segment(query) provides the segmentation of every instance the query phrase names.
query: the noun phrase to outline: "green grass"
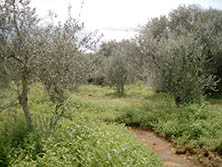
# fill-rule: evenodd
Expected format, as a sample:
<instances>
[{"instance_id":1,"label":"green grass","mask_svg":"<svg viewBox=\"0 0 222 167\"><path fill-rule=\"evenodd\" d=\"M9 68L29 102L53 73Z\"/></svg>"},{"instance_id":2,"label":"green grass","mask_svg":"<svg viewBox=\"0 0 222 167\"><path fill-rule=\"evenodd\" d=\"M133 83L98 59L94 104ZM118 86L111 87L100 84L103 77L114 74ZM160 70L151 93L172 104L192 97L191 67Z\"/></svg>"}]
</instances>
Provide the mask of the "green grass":
<instances>
[{"instance_id":1,"label":"green grass","mask_svg":"<svg viewBox=\"0 0 222 167\"><path fill-rule=\"evenodd\" d=\"M19 150L20 154L12 163L15 166L45 166L49 167L60 166L73 167L77 166L90 167L95 167L99 166L104 167L114 167L118 166L123 167L127 166L138 167L143 167L150 166L157 167L162 166L161 163L156 155L152 153L149 149L136 142L129 133L127 129L122 125L112 124L108 124L103 121L98 121L94 115L83 112L85 113L81 113L75 114L69 119L71 120L64 119L60 121L55 132L51 136L47 138L42 142L43 146L43 153L38 156L35 161L27 152L31 149L30 146L24 149Z\"/></svg>"},{"instance_id":2,"label":"green grass","mask_svg":"<svg viewBox=\"0 0 222 167\"><path fill-rule=\"evenodd\" d=\"M151 127L155 132L173 141L194 149L210 151L222 156L222 100L221 96L209 98L204 104L192 104L178 107L174 105L173 97L165 93L157 93L140 83L135 85L130 85L126 87L126 96L120 97L115 93L115 89L107 87L99 87L91 85L83 86L79 88L78 92L68 93L69 97L65 104L66 113L54 129L50 129L50 122L53 118L54 105L50 102L49 98L40 85L33 85L29 97L29 104L32 112L35 130L30 133L26 128L23 113L20 107L0 113L0 166L22 166L100 166L152 166L156 167L161 166L161 162L157 156L147 148L136 142L124 125L147 127Z\"/></svg>"},{"instance_id":3,"label":"green grass","mask_svg":"<svg viewBox=\"0 0 222 167\"><path fill-rule=\"evenodd\" d=\"M151 150L138 143L132 136L129 131L125 128L123 124L118 124L113 122L118 118L119 111L129 105L115 102L110 103L109 97L101 103L101 100L92 100L88 99L88 96L72 95L68 98L65 104L65 107L67 111L64 116L53 129L50 129L50 121L54 118L52 113L54 109L54 105L50 101L46 93L45 93L40 85L33 85L29 97L29 103L32 114L34 126L34 131L28 131L22 110L18 107L13 109L13 112L9 110L0 113L0 166L5 167L9 166L21 167L28 166L37 167L44 166L49 167L60 166L81 167L79 166L88 167L113 167L120 166L144 167L148 166L155 167L161 167L162 164L158 156L154 154ZM99 93L100 89L95 87ZM99 113L104 113L104 116L103 116Z\"/></svg>"},{"instance_id":4,"label":"green grass","mask_svg":"<svg viewBox=\"0 0 222 167\"><path fill-rule=\"evenodd\" d=\"M106 121L124 123L128 125L134 126L151 127L153 130L161 135L166 137L171 140L195 149L208 150L222 155L222 100L221 96L210 98L203 104L192 104L178 107L174 105L173 97L165 93L156 93L140 84L138 85L130 85L126 87L126 96L120 98L117 96L107 96L107 92L114 93L116 91L107 87L101 88L94 86L84 86L79 89L79 94L90 94L93 98L89 98L89 96L85 96L84 101L87 100L88 107L92 104L95 112L102 111L98 114L101 119ZM99 106L103 106L103 110L98 110ZM97 96L102 99L103 100L98 101ZM87 92L83 91L87 89Z\"/></svg>"}]
</instances>

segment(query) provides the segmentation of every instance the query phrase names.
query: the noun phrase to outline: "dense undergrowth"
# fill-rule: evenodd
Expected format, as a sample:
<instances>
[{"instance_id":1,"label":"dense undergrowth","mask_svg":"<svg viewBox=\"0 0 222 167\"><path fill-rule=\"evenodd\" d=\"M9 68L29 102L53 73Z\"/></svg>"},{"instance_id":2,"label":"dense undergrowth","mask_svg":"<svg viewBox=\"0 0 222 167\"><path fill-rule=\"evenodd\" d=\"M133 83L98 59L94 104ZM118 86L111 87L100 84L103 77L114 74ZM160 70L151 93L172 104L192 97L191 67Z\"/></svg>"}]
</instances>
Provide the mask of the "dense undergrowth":
<instances>
[{"instance_id":1,"label":"dense undergrowth","mask_svg":"<svg viewBox=\"0 0 222 167\"><path fill-rule=\"evenodd\" d=\"M205 151L209 151L220 156L222 155L222 99L218 97L212 97L206 100L206 102L202 104L188 104L184 106L175 106L173 99L170 95L163 93L155 93L141 84L134 86L135 85L128 86L125 97L120 98L115 94L115 90L104 87L86 86L79 89L81 96L82 97L76 96L72 98L79 99L79 105L84 108L95 108L95 111L102 111L98 114L101 119L106 121L117 122L132 126L151 127L156 132L162 136L164 136L176 143L184 145L189 148ZM86 100L89 107L85 105ZM87 94L91 95L86 98ZM107 89L110 93L106 93Z\"/></svg>"},{"instance_id":2,"label":"dense undergrowth","mask_svg":"<svg viewBox=\"0 0 222 167\"><path fill-rule=\"evenodd\" d=\"M44 166L48 167L61 166L71 167L76 166L88 167L98 166L105 167L128 166L137 167L150 166L157 167L162 166L161 162L157 156L152 151L138 143L135 140L123 125L104 121L99 115L98 113L112 112L113 109L118 108L112 105L108 106L106 104L100 105L97 103L92 103L72 95L66 102L66 108L68 112L64 116L52 130L50 127L50 121L53 117L52 113L54 106L50 102L47 96L40 87L35 86L31 91L30 96L30 107L31 107L34 125L34 131L29 132L26 126L23 115L19 108L13 108L14 112L8 111L0 112L0 166L3 167L11 166L22 167L28 166L37 167ZM110 111L106 109L110 107Z\"/></svg>"},{"instance_id":3,"label":"dense undergrowth","mask_svg":"<svg viewBox=\"0 0 222 167\"><path fill-rule=\"evenodd\" d=\"M54 107L41 87L36 86L31 89L30 98L30 107L33 112L33 119L35 127L34 131L30 133L26 127L22 112L20 108L13 108L12 112L6 111L2 112L0 118L0 166L85 166L161 166L161 162L156 155L136 142L123 125L150 127L159 134L175 142L195 150L199 150L211 152L203 156L210 156L212 152L221 158L222 152L222 99L218 96L209 98L204 104L191 104L178 107L173 103L173 99L170 95L163 93L155 93L142 84L127 86L127 91L125 97L119 97L113 88L93 86L81 86L78 93L69 93L70 97L66 100L65 107L67 112L54 129L50 129L50 121L53 117L52 112Z\"/></svg>"}]
</instances>

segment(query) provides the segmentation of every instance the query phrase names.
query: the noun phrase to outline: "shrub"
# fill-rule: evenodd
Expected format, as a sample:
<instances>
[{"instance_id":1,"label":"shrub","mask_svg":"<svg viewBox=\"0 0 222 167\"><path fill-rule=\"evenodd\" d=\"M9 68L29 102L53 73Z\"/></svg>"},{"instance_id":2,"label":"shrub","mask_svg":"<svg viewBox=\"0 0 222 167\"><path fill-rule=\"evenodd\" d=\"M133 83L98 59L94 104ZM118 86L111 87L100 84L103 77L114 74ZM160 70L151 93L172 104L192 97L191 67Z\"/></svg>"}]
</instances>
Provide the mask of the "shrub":
<instances>
[{"instance_id":1,"label":"shrub","mask_svg":"<svg viewBox=\"0 0 222 167\"><path fill-rule=\"evenodd\" d=\"M158 76L155 81L155 85L158 85L161 89L171 93L174 97L176 104L188 103L192 102L196 103L202 102L206 89L214 90L216 86L217 82L214 75L212 75L208 68L210 60L204 50L205 46L201 44L201 42L194 38L192 34L187 34L187 36L173 37L170 39L161 41L159 45L159 49L157 53L161 60L159 61L160 67L157 71Z\"/></svg>"},{"instance_id":2,"label":"shrub","mask_svg":"<svg viewBox=\"0 0 222 167\"><path fill-rule=\"evenodd\" d=\"M10 161L10 156L13 156L14 149L18 147L23 147L25 137L27 136L29 132L27 128L26 123L21 117L17 117L16 115L16 122L11 118L9 119L5 118L5 121L1 121L0 124L0 151L0 166L4 167L8 166L8 165Z\"/></svg>"},{"instance_id":3,"label":"shrub","mask_svg":"<svg viewBox=\"0 0 222 167\"><path fill-rule=\"evenodd\" d=\"M151 166L157 167L162 165L156 155L151 152L150 150L134 141L132 137L129 133L127 129L122 126L114 124L108 124L102 121L97 120L97 118L93 117L92 114L80 113L74 115L72 121L65 119L61 120L58 125L54 133L49 137L43 141L43 147L44 153L38 156L36 160L31 157L30 154L27 154L26 149L20 150L21 154L17 158L17 160L13 162L12 166L14 165L19 166L23 166L29 164L32 166L49 166L47 167L56 166L82 166L86 167L99 166L130 166L134 167Z\"/></svg>"},{"instance_id":4,"label":"shrub","mask_svg":"<svg viewBox=\"0 0 222 167\"><path fill-rule=\"evenodd\" d=\"M116 120L120 122L125 123L129 125L135 125L148 127L152 127L154 131L160 134L185 145L197 148L205 148L209 149L214 150L221 155L221 140L222 121L221 123L222 116L221 112L209 107L209 105L200 105L194 104L181 107L175 107L168 105L158 104L160 105L142 107L135 109L127 110L122 112L122 113Z\"/></svg>"}]
</instances>

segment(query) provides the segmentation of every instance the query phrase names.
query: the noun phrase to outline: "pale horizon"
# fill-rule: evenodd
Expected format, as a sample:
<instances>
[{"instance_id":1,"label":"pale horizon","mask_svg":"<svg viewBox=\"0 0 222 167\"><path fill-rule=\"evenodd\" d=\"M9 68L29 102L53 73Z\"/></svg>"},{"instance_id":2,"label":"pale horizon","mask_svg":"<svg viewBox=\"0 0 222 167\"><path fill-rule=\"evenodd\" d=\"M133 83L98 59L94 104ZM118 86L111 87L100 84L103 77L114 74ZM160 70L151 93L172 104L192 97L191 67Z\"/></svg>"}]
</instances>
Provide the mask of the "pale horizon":
<instances>
[{"instance_id":1,"label":"pale horizon","mask_svg":"<svg viewBox=\"0 0 222 167\"><path fill-rule=\"evenodd\" d=\"M93 31L98 30L100 34L104 34L103 40L115 40L128 39L136 34L135 28L136 30L139 25L143 25L147 23L149 19L163 15L165 15L180 5L186 5L197 4L204 8L208 8L210 7L218 9L222 9L222 0L173 0L169 1L157 0L153 1L145 0L84 0L86 1L78 0L32 0L31 2L32 6L36 8L38 14L42 19L46 18L50 10L58 15L58 20L63 21L68 15L68 9L69 3L72 7L72 16L78 19L83 22L87 31Z\"/></svg>"}]
</instances>

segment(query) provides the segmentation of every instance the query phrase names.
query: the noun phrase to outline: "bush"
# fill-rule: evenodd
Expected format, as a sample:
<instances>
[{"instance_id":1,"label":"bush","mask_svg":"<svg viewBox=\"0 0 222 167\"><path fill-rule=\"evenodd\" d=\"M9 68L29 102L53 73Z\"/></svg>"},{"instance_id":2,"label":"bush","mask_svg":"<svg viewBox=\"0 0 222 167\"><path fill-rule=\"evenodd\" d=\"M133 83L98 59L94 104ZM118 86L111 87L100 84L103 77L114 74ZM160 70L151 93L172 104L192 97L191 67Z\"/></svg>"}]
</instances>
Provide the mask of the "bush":
<instances>
[{"instance_id":1,"label":"bush","mask_svg":"<svg viewBox=\"0 0 222 167\"><path fill-rule=\"evenodd\" d=\"M204 94L206 89L210 90L214 90L217 84L216 77L210 72L208 68L210 60L204 50L205 46L198 40L194 38L192 33L185 36L175 37L174 36L170 39L161 41L159 45L159 49L156 53L160 59L159 63L160 67L157 71L157 76L155 81L155 85L158 85L160 89L171 93L174 97L176 104L191 103L198 103L203 101Z\"/></svg>"},{"instance_id":2,"label":"bush","mask_svg":"<svg viewBox=\"0 0 222 167\"><path fill-rule=\"evenodd\" d=\"M200 105L194 104L181 107L175 107L168 105L159 104L158 106L147 106L143 108L132 109L124 111L116 120L129 125L136 125L144 127L151 127L158 133L162 135L185 145L197 148L205 148L213 150L221 154L221 140L217 140L222 138L221 132L222 130L222 121L221 123L222 116L221 112L211 108L206 104Z\"/></svg>"},{"instance_id":3,"label":"bush","mask_svg":"<svg viewBox=\"0 0 222 167\"><path fill-rule=\"evenodd\" d=\"M21 166L27 166L27 164L34 166L49 166L47 167L56 166L82 166L86 167L101 166L130 166L134 167L151 166L157 167L162 165L159 160L150 150L134 141L132 137L129 133L127 129L122 126L114 124L108 124L102 121L98 121L92 114L80 113L74 115L72 121L65 119L60 121L55 131L51 136L46 139L42 141L43 147L44 152L38 156L36 160L34 159L28 154L27 149L21 149L20 154L14 162L10 165Z\"/></svg>"},{"instance_id":4,"label":"bush","mask_svg":"<svg viewBox=\"0 0 222 167\"><path fill-rule=\"evenodd\" d=\"M124 123L130 126L134 126L151 127L156 132L163 136L187 146L202 149L212 150L221 154L221 145L222 117L220 96L211 98L209 102L215 105L212 105L207 102L200 104L189 104L182 106L176 106L174 105L172 96L166 93L155 93L150 90L146 90L141 86L136 89L131 85L127 91L127 96L122 99L115 97L115 101L110 97L105 97L103 101L88 100L87 103L88 108L91 108L91 111L99 111L98 114L100 119L110 122L115 122ZM87 93L98 94L98 92L93 92L87 89ZM105 90L110 91L106 88L100 88L100 92ZM105 92L98 95L101 97L105 96ZM80 101L85 102L87 100L79 98ZM98 109L104 106L102 110Z\"/></svg>"},{"instance_id":5,"label":"bush","mask_svg":"<svg viewBox=\"0 0 222 167\"><path fill-rule=\"evenodd\" d=\"M24 146L24 141L25 137L29 134L29 132L26 125L26 122L22 119L21 118L16 116L16 122L12 119L7 119L6 117L5 121L1 121L0 124L0 166L5 167L10 163L10 156L13 156L14 150L15 148Z\"/></svg>"}]
</instances>

